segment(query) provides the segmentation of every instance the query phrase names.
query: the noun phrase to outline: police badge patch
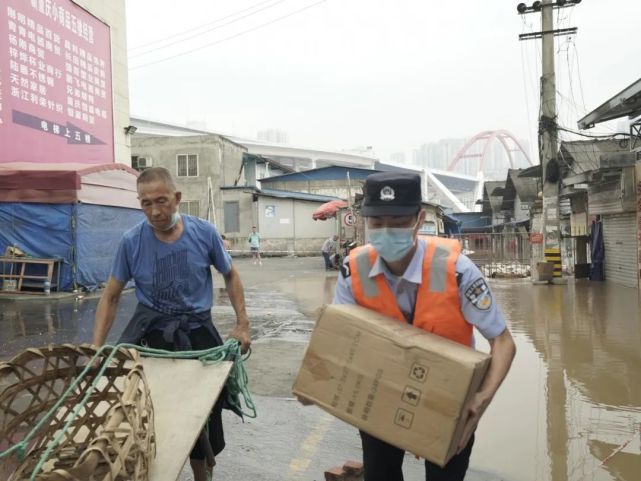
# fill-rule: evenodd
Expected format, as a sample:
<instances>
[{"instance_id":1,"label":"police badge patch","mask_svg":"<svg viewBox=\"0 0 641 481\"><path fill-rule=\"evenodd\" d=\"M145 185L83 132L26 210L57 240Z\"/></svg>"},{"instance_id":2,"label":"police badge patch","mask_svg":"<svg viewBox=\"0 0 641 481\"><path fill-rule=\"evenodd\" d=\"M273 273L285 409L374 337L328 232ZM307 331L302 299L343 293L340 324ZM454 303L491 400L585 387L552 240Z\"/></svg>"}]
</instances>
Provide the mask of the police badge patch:
<instances>
[{"instance_id":1,"label":"police badge patch","mask_svg":"<svg viewBox=\"0 0 641 481\"><path fill-rule=\"evenodd\" d=\"M395 200L395 192L390 186L386 186L381 189L380 194L380 200L385 201L391 201Z\"/></svg>"},{"instance_id":2,"label":"police badge patch","mask_svg":"<svg viewBox=\"0 0 641 481\"><path fill-rule=\"evenodd\" d=\"M341 265L340 269L341 275L342 273L343 278L347 279L348 278L352 275L351 274L349 263L348 260Z\"/></svg>"},{"instance_id":3,"label":"police badge patch","mask_svg":"<svg viewBox=\"0 0 641 481\"><path fill-rule=\"evenodd\" d=\"M477 309L484 310L488 310L492 305L492 298L488 287L484 279L480 278L473 282L469 288L465 291L465 296Z\"/></svg>"}]
</instances>

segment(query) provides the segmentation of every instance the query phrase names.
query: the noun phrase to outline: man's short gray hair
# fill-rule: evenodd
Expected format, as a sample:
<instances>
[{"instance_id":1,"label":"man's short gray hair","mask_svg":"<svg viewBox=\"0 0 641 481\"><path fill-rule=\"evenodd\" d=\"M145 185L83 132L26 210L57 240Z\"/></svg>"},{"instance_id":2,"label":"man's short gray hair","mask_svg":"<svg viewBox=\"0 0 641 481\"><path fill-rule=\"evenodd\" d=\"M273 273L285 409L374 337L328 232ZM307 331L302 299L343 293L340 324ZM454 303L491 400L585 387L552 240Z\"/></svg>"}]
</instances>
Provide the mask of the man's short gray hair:
<instances>
[{"instance_id":1,"label":"man's short gray hair","mask_svg":"<svg viewBox=\"0 0 641 481\"><path fill-rule=\"evenodd\" d=\"M177 191L176 183L171 172L167 169L163 167L151 167L143 170L137 179L137 187L143 184L159 181L164 182L173 192Z\"/></svg>"}]
</instances>

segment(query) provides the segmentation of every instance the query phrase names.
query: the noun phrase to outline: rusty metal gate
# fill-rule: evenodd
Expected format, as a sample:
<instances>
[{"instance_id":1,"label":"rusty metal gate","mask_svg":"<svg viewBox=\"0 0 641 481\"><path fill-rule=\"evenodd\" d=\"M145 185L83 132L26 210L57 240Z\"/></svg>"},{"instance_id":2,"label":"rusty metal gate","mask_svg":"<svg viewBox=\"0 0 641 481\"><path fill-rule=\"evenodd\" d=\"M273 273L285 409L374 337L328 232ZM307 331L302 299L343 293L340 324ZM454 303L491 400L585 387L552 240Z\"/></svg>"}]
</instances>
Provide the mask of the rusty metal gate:
<instances>
[{"instance_id":1,"label":"rusty metal gate","mask_svg":"<svg viewBox=\"0 0 641 481\"><path fill-rule=\"evenodd\" d=\"M529 277L531 268L531 255L532 251L528 232L517 232L515 233L470 233L451 236L461 241L462 253L466 255L476 264L486 277L499 278L514 278Z\"/></svg>"}]
</instances>

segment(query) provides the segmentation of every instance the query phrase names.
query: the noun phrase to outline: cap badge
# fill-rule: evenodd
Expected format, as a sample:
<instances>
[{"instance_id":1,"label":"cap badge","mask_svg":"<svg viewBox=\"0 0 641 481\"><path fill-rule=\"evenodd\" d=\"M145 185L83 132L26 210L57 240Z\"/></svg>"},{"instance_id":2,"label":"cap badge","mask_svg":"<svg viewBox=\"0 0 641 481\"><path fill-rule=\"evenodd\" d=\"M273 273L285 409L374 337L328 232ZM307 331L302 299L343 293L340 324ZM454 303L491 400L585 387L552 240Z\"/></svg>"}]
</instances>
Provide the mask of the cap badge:
<instances>
[{"instance_id":1,"label":"cap badge","mask_svg":"<svg viewBox=\"0 0 641 481\"><path fill-rule=\"evenodd\" d=\"M395 193L393 189L389 186L386 186L381 189L380 194L380 200L385 201L393 201L395 198Z\"/></svg>"}]
</instances>

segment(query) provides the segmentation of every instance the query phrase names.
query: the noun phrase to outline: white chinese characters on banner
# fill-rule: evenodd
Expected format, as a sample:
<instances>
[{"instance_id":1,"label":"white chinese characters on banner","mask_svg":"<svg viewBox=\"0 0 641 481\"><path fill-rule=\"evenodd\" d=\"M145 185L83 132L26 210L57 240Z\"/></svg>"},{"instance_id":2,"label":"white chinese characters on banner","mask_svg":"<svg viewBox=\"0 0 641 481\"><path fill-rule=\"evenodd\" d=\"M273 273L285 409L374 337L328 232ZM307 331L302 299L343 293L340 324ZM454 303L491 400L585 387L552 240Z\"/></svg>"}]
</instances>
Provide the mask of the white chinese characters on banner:
<instances>
[{"instance_id":1,"label":"white chinese characters on banner","mask_svg":"<svg viewBox=\"0 0 641 481\"><path fill-rule=\"evenodd\" d=\"M17 12L9 6L7 10L8 18L10 70L11 95L15 97L49 109L58 113L63 113L62 103L47 98L48 89L56 86L56 81L62 78L62 72L58 68L46 63L46 51L54 52L54 41L59 49L60 36L52 33L50 29L46 29L25 14ZM44 48L36 47L36 44L43 44Z\"/></svg>"},{"instance_id":2,"label":"white chinese characters on banner","mask_svg":"<svg viewBox=\"0 0 641 481\"><path fill-rule=\"evenodd\" d=\"M68 118L92 126L99 120L108 120L111 99L107 87L106 59L88 51L76 42L73 37L67 38L40 23L30 16L27 10L23 12L9 6L6 11L9 52L9 76L8 95L23 102L41 107L57 114L65 114ZM93 27L75 16L63 7L50 0L29 0L30 7L56 21L68 31L92 44L94 39ZM42 121L41 131L64 134L68 128L60 123ZM68 136L78 143L91 143L91 136L80 130L72 129ZM0 119L1 123L3 86L0 82ZM59 67L64 64L64 71Z\"/></svg>"},{"instance_id":3,"label":"white chinese characters on banner","mask_svg":"<svg viewBox=\"0 0 641 481\"><path fill-rule=\"evenodd\" d=\"M91 44L94 44L94 33L93 26L78 17L62 5L60 5L54 0L30 0L30 4L31 8L46 16L75 35L85 40Z\"/></svg>"}]
</instances>

